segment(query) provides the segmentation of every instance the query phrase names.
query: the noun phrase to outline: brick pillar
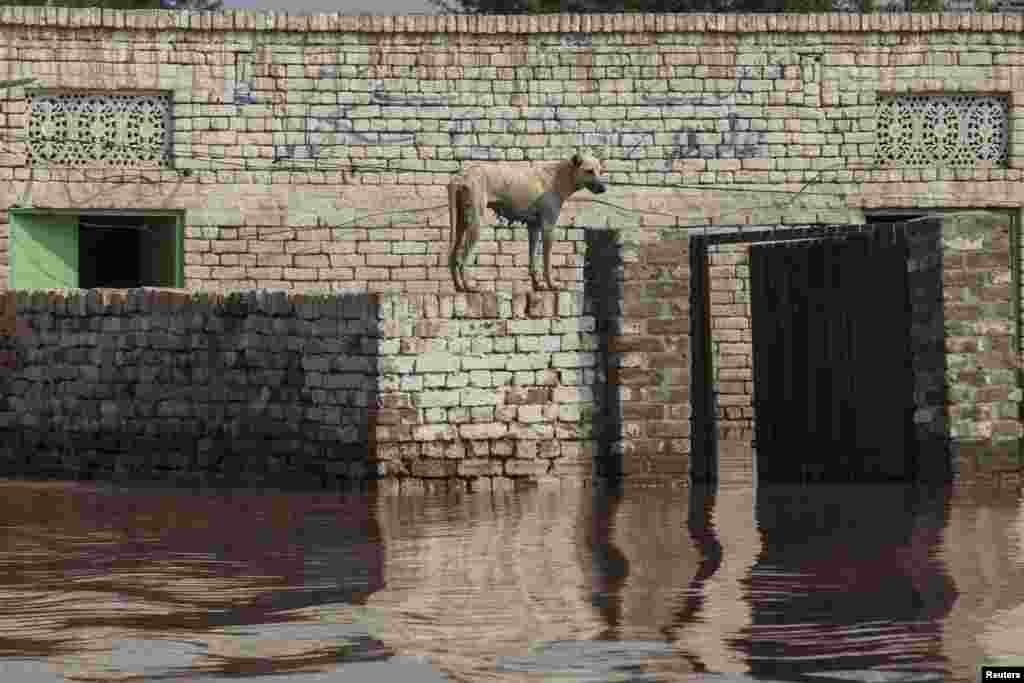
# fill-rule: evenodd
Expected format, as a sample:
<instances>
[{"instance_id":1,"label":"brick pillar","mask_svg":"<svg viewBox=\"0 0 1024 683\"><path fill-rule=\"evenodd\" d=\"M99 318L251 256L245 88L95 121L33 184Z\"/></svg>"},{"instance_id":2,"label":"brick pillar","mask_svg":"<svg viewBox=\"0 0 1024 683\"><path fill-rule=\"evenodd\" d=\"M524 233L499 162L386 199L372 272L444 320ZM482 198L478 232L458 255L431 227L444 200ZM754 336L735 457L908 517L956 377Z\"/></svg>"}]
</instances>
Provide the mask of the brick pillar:
<instances>
[{"instance_id":1,"label":"brick pillar","mask_svg":"<svg viewBox=\"0 0 1024 683\"><path fill-rule=\"evenodd\" d=\"M715 425L717 436L718 481L750 481L754 475L753 430L754 426L752 320L751 315L749 257L751 243L732 243L710 244L704 267L708 272L710 333Z\"/></svg>"},{"instance_id":2,"label":"brick pillar","mask_svg":"<svg viewBox=\"0 0 1024 683\"><path fill-rule=\"evenodd\" d=\"M952 442L952 467L956 480L1019 480L1021 469L1017 451L1022 432L1020 416L1021 391L1018 379L1018 359L1015 355L1010 253L1010 217L1000 214L980 211L947 216L942 221L943 309L946 353L946 409Z\"/></svg>"},{"instance_id":3,"label":"brick pillar","mask_svg":"<svg viewBox=\"0 0 1024 683\"><path fill-rule=\"evenodd\" d=\"M719 440L751 443L753 436L753 412L752 331L750 302L749 243L711 244L708 249L712 357L714 365L714 389L716 396L716 423Z\"/></svg>"},{"instance_id":4,"label":"brick pillar","mask_svg":"<svg viewBox=\"0 0 1024 683\"><path fill-rule=\"evenodd\" d=\"M613 451L626 481L653 480L689 483L690 432L689 359L690 353L689 322L689 252L687 240L673 232L636 229L623 234L623 288L622 315L616 335L610 339L609 384L618 389L622 416L622 439Z\"/></svg>"}]
</instances>

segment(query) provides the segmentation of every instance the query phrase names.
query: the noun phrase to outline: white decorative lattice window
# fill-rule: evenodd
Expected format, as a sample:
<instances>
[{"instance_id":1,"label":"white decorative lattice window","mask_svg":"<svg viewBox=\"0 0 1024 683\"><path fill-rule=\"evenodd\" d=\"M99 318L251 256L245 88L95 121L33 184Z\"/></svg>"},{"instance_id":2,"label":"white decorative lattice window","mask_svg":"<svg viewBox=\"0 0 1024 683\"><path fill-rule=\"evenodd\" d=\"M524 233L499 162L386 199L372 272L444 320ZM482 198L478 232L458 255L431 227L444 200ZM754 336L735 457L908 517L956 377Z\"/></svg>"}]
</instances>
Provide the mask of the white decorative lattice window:
<instances>
[{"instance_id":1,"label":"white decorative lattice window","mask_svg":"<svg viewBox=\"0 0 1024 683\"><path fill-rule=\"evenodd\" d=\"M1008 98L1004 96L965 95L900 95L879 97L877 109L877 137L876 158L881 166L946 166L969 167L981 164L1004 165L1007 159L1008 139Z\"/></svg>"},{"instance_id":2,"label":"white decorative lattice window","mask_svg":"<svg viewBox=\"0 0 1024 683\"><path fill-rule=\"evenodd\" d=\"M81 92L34 93L29 96L28 162L36 165L145 167L169 164L171 156L171 94L140 94Z\"/></svg>"}]
</instances>

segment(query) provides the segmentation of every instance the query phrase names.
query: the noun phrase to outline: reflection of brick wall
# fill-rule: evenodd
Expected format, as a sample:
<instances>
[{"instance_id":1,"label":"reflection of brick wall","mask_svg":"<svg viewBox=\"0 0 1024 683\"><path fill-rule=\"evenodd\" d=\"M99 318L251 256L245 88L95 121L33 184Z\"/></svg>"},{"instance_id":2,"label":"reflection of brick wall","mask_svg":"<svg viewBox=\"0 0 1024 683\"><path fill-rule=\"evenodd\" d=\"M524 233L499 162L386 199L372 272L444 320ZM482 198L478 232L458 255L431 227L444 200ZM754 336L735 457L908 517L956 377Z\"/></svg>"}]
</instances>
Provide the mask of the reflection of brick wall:
<instances>
[{"instance_id":1,"label":"reflection of brick wall","mask_svg":"<svg viewBox=\"0 0 1024 683\"><path fill-rule=\"evenodd\" d=\"M1024 502L1020 502L1017 486L1000 490L985 486L956 487L949 505L949 518L941 535L941 544L934 556L941 560L959 595L944 618L944 627L941 632L943 653L961 670L951 670L949 680L971 680L978 670L968 671L970 665L998 655L1024 654L1024 639L1019 636L1020 621L1013 622L1015 610L1019 615L1020 598L1019 587L1024 584L1024 564L1020 560L1024 545ZM1014 534L1015 516L1020 532Z\"/></svg>"},{"instance_id":2,"label":"reflection of brick wall","mask_svg":"<svg viewBox=\"0 0 1024 683\"><path fill-rule=\"evenodd\" d=\"M425 656L456 680L481 680L481 663L500 655L517 657L539 644L598 639L609 626L592 594L607 591L608 561L598 552L608 547L608 513L596 520L591 489L552 487L527 488L514 493L497 492L445 498L418 495L378 496L374 502L382 534L384 587L367 598L366 608L384 624L381 637L387 645L405 653ZM685 565L672 555L650 555L648 559L671 557L679 575L691 577L696 563L684 549ZM520 681L517 670L485 678L492 681Z\"/></svg>"},{"instance_id":3,"label":"reflection of brick wall","mask_svg":"<svg viewBox=\"0 0 1024 683\"><path fill-rule=\"evenodd\" d=\"M752 332L750 303L749 244L719 244L708 247L712 356L718 439L751 442L753 438L753 415Z\"/></svg>"}]
</instances>

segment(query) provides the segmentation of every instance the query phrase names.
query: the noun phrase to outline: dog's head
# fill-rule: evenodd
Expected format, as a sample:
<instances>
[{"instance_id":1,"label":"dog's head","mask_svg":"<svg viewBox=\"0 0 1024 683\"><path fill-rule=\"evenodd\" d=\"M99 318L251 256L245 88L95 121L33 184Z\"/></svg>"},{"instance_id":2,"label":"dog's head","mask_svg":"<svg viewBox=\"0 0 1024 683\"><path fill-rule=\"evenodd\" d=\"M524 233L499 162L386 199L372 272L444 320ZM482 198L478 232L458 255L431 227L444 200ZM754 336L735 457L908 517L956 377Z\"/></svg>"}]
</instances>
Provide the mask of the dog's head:
<instances>
[{"instance_id":1,"label":"dog's head","mask_svg":"<svg viewBox=\"0 0 1024 683\"><path fill-rule=\"evenodd\" d=\"M585 188L596 194L604 193L607 189L605 185L604 180L600 177L602 173L602 164L597 158L587 155L581 155L577 153L572 157L571 162L575 169L575 180L577 188Z\"/></svg>"}]
</instances>

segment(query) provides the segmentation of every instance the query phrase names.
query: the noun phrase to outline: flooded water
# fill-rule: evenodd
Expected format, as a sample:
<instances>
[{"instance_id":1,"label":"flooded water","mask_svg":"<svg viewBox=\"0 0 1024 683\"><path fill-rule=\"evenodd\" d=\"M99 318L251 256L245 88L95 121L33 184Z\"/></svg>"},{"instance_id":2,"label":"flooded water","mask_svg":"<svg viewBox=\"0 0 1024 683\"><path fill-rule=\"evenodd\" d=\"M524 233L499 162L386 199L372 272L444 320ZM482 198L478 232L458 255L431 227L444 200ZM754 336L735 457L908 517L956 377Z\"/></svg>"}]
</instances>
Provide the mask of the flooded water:
<instances>
[{"instance_id":1,"label":"flooded water","mask_svg":"<svg viewBox=\"0 0 1024 683\"><path fill-rule=\"evenodd\" d=\"M303 683L315 680L458 681L975 681L984 663L1024 664L1024 507L1018 494L884 486L752 486L740 483L708 489L603 491L587 488L541 488L495 493L388 496L0 481L0 681L251 680Z\"/></svg>"}]
</instances>

